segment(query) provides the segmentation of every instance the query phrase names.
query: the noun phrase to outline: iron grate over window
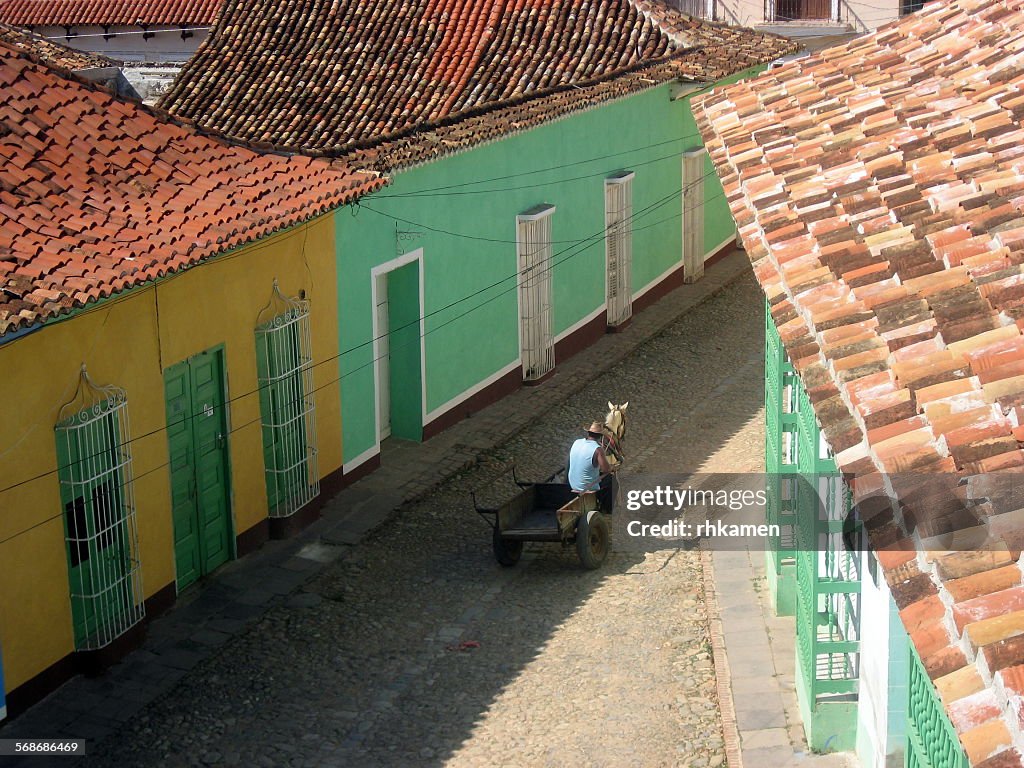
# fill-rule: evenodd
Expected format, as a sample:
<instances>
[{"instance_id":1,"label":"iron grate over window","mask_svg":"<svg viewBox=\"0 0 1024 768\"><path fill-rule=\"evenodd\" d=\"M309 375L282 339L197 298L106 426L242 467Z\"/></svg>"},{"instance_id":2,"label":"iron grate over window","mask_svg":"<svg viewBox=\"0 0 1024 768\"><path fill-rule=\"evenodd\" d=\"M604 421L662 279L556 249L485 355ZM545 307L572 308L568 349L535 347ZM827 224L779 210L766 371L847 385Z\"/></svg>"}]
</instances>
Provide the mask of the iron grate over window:
<instances>
[{"instance_id":1,"label":"iron grate over window","mask_svg":"<svg viewBox=\"0 0 1024 768\"><path fill-rule=\"evenodd\" d=\"M705 244L704 239L704 182L707 154L703 146L686 152L682 156L682 256L685 282L693 282L701 278L704 273Z\"/></svg>"},{"instance_id":2,"label":"iron grate over window","mask_svg":"<svg viewBox=\"0 0 1024 768\"><path fill-rule=\"evenodd\" d=\"M104 647L140 621L144 615L138 536L135 509L127 399L125 391L116 387L97 387L91 380L83 364L79 387L73 400L62 408L55 430L68 562L72 617L76 650L91 650Z\"/></svg>"},{"instance_id":3,"label":"iron grate over window","mask_svg":"<svg viewBox=\"0 0 1024 768\"><path fill-rule=\"evenodd\" d=\"M607 324L613 327L623 324L632 317L632 218L633 214L632 193L632 184L635 174L631 172L620 172L605 180L605 204L606 226L605 234L607 271Z\"/></svg>"},{"instance_id":4,"label":"iron grate over window","mask_svg":"<svg viewBox=\"0 0 1024 768\"><path fill-rule=\"evenodd\" d=\"M542 378L555 368L552 291L552 235L551 222L555 206L542 205L517 216L517 233L519 289L520 331L524 381L535 381Z\"/></svg>"},{"instance_id":5,"label":"iron grate over window","mask_svg":"<svg viewBox=\"0 0 1024 768\"><path fill-rule=\"evenodd\" d=\"M305 299L284 297L275 279L270 303L259 314L255 331L266 481L270 517L282 518L291 516L319 495L313 366L309 303Z\"/></svg>"}]
</instances>

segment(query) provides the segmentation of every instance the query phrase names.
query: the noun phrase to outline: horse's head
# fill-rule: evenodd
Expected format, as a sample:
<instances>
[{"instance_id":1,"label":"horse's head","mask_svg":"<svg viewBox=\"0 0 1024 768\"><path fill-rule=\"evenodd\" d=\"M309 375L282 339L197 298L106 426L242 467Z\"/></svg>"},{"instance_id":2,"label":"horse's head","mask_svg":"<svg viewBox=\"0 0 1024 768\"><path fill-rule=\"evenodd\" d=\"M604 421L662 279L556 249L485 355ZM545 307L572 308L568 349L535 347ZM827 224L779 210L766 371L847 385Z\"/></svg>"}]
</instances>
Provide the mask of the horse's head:
<instances>
[{"instance_id":1,"label":"horse's head","mask_svg":"<svg viewBox=\"0 0 1024 768\"><path fill-rule=\"evenodd\" d=\"M625 437L626 431L626 411L629 405L628 400L620 405L613 404L609 400L608 405L609 410L605 419L605 426L617 440L621 440Z\"/></svg>"}]
</instances>

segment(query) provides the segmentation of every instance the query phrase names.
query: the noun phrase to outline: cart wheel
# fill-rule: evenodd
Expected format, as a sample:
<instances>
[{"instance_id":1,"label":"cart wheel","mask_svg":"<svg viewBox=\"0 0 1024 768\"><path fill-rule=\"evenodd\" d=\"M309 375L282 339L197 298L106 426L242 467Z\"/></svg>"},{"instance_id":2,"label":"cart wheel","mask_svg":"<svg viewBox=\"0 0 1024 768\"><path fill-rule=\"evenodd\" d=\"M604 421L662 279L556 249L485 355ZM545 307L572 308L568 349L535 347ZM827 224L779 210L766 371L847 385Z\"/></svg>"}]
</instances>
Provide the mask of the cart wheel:
<instances>
[{"instance_id":1,"label":"cart wheel","mask_svg":"<svg viewBox=\"0 0 1024 768\"><path fill-rule=\"evenodd\" d=\"M605 561L610 547L610 533L607 521L601 512L595 512L581 517L577 525L576 538L577 551L582 564L586 569L596 569Z\"/></svg>"},{"instance_id":2,"label":"cart wheel","mask_svg":"<svg viewBox=\"0 0 1024 768\"><path fill-rule=\"evenodd\" d=\"M506 540L501 537L499 529L496 526L493 530L492 544L495 556L500 565L507 567L515 566L521 557L523 546L522 541L512 541Z\"/></svg>"}]
</instances>

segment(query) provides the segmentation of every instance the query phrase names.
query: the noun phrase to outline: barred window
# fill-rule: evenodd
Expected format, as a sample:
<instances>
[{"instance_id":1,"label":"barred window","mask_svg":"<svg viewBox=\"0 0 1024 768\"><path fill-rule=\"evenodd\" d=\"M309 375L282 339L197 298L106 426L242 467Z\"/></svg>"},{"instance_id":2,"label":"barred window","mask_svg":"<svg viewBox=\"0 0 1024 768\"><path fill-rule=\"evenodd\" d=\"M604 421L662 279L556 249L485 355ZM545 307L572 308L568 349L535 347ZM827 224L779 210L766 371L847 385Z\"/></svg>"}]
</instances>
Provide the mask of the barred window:
<instances>
[{"instance_id":1,"label":"barred window","mask_svg":"<svg viewBox=\"0 0 1024 768\"><path fill-rule=\"evenodd\" d=\"M73 400L62 408L55 430L69 572L69 583L76 650L96 649L107 645L141 620L144 614L138 541L135 512L127 403L126 393L120 388L95 386L83 365L78 391Z\"/></svg>"},{"instance_id":2,"label":"barred window","mask_svg":"<svg viewBox=\"0 0 1024 768\"><path fill-rule=\"evenodd\" d=\"M706 150L702 147L684 153L682 161L682 244L684 268L684 281L693 282L701 278L704 273L705 246L704 241L704 182Z\"/></svg>"},{"instance_id":3,"label":"barred window","mask_svg":"<svg viewBox=\"0 0 1024 768\"><path fill-rule=\"evenodd\" d=\"M631 172L620 172L606 179L605 186L607 297L607 325L618 326L630 319L632 315L632 181L635 175Z\"/></svg>"},{"instance_id":4,"label":"barred window","mask_svg":"<svg viewBox=\"0 0 1024 768\"><path fill-rule=\"evenodd\" d=\"M319 495L315 421L315 410L309 303L301 298L285 298L275 280L270 301L257 319L256 342L266 481L270 517L289 517Z\"/></svg>"},{"instance_id":5,"label":"barred window","mask_svg":"<svg viewBox=\"0 0 1024 768\"><path fill-rule=\"evenodd\" d=\"M534 381L542 378L554 368L555 363L552 309L552 235L551 222L555 207L550 205L540 205L517 216L517 234L519 289L520 335L524 381Z\"/></svg>"}]
</instances>

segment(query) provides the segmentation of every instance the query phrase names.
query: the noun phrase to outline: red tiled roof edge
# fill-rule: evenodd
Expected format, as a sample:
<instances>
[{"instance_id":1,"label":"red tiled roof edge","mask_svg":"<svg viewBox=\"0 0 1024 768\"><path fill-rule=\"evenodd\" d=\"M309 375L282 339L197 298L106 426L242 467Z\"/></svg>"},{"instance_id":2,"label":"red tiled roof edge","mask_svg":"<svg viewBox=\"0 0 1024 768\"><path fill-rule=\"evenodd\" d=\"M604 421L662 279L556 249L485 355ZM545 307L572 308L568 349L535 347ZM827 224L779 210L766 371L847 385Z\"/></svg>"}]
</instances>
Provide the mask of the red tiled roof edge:
<instances>
[{"instance_id":1,"label":"red tiled roof edge","mask_svg":"<svg viewBox=\"0 0 1024 768\"><path fill-rule=\"evenodd\" d=\"M1020 71L1005 67L972 36L981 34L995 49L998 29L989 18L964 21L961 12L987 14L1013 29L1024 12L1021 1L994 3L969 1L927 5L925 11L858 40L695 100L695 114L784 346L807 391L818 420L842 470L852 476L856 495L894 480L891 473L912 470L937 487L932 501L957 502L942 477L1022 470L1021 434L976 433L977 447L940 426L930 407L966 392L1010 384L1000 367L1018 365L1011 356L989 361L979 355L1020 337L1018 301L1004 289L1023 274L1022 261L1010 248L954 251L951 245L995 231L1004 245L1021 231L1022 202L1011 181L978 183L960 208L955 185L973 181L990 168L977 153L1002 154L1011 166L1019 142L1020 114L1015 111L1008 127L998 119L1002 101L1017 97ZM992 551L932 551L908 539L901 503L879 505L865 523L905 627L940 695L973 766L1020 766L1024 701L1024 604L1019 535ZM942 105L941 114L965 110L955 139L948 136L949 124L900 99L917 89ZM909 307L901 321L881 314L901 304L932 301L931 328L915 335ZM917 62L929 53L932 67L948 66L959 105L927 77L929 71ZM994 321L982 310L973 326L962 312L978 294L1011 325ZM930 178L936 197L913 194L910 181ZM935 345L933 368L908 354ZM905 334L876 345L879 329ZM970 71L969 83L955 83L957 64ZM963 306L941 304L963 287ZM966 401L948 406L961 416L974 406ZM932 537L927 521L916 523L918 537ZM915 382L909 401L898 398L907 382ZM892 114L913 116L914 132ZM936 448L913 443L918 432ZM857 184L863 165L868 165L867 182ZM974 93L985 94L981 107L970 101ZM918 238L897 238L910 227ZM959 58L959 48L971 48L971 57ZM907 60L909 75L895 70ZM941 238L963 229L964 237ZM1003 386L1006 400L1017 390ZM937 138L925 130L935 123Z\"/></svg>"},{"instance_id":2,"label":"red tiled roof edge","mask_svg":"<svg viewBox=\"0 0 1024 768\"><path fill-rule=\"evenodd\" d=\"M12 48L36 55L43 63L69 70L111 67L119 66L113 61L101 55L85 51L80 51L47 39L31 31L0 23L0 42Z\"/></svg>"},{"instance_id":3,"label":"red tiled roof edge","mask_svg":"<svg viewBox=\"0 0 1024 768\"><path fill-rule=\"evenodd\" d=\"M503 55L517 62L529 61L533 54L521 51L502 37L506 19L476 34L486 40L487 62L468 85L433 73L450 93L442 106L439 100L412 99L402 110L394 104L394 87L385 88L396 66L406 73L401 82L420 82L417 67L430 69L430 62L411 63L401 56L379 71L377 58L372 70L362 58L354 62L329 44L340 22L334 16L310 31L311 19L285 18L294 36L310 36L307 49L277 48L275 41L252 43L249 36L236 40L255 19L277 19L277 8L267 1L243 5L240 0L228 0L215 29L164 96L159 105L262 147L335 157L403 139L418 132L435 130L481 115L625 76L661 62L687 58L714 80L795 51L797 45L781 37L695 21L668 8L652 14L645 0L603 0L587 10L622 14L627 7L647 34L653 28L658 38L646 39L647 54L629 49L628 56L594 31L576 45L588 44L584 69L574 63L560 80L526 66L516 88L506 82L494 62ZM252 98L244 98L247 86L230 73L247 60L258 61L277 84L275 89ZM298 116L316 113L318 102L301 97L308 92L337 95L340 110L319 120L298 121ZM352 1L339 6L346 20L355 14L379 24L399 11L381 0L379 11L354 11ZM336 81L358 83L365 74L368 88L351 120L342 120L352 95ZM413 21L403 16L394 23L419 24L417 34L436 35L426 40L433 46L447 41L443 34L421 29L425 21L418 16ZM471 28L501 4L496 1L471 10ZM439 10L431 0L417 0L416 9L432 18ZM560 38L535 58L542 64L560 50ZM453 27L463 8L447 8L441 19L451 14ZM655 20L671 19L677 28L669 31ZM557 61L560 73L567 54L564 50ZM309 44L317 51L310 66ZM563 14L572 0L560 0ZM683 44L690 44L686 51L671 51ZM449 66L447 53L438 66ZM402 25L402 35L414 34ZM459 34L469 35L460 25ZM229 81L230 91L221 92Z\"/></svg>"},{"instance_id":4,"label":"red tiled roof edge","mask_svg":"<svg viewBox=\"0 0 1024 768\"><path fill-rule=\"evenodd\" d=\"M587 111L620 99L629 97L681 78L675 62L664 62L582 89L566 89L542 98L531 99L431 128L426 127L403 138L376 143L367 148L346 152L339 157L358 168L372 169L384 173L396 172L472 149L476 147Z\"/></svg>"},{"instance_id":5,"label":"red tiled roof edge","mask_svg":"<svg viewBox=\"0 0 1024 768\"><path fill-rule=\"evenodd\" d=\"M389 180L376 174L312 158L261 154L195 131L180 120L166 121L160 113L134 101L125 100L63 68L49 66L39 57L0 43L0 67L9 99L1 119L16 141L0 144L0 337L33 327L113 295L191 267L206 260L314 218L388 184ZM78 103L74 117L64 118L65 105ZM104 127L83 140L81 134L92 125ZM103 153L95 166L89 155ZM154 198L168 201L153 207Z\"/></svg>"},{"instance_id":6,"label":"red tiled roof edge","mask_svg":"<svg viewBox=\"0 0 1024 768\"><path fill-rule=\"evenodd\" d=\"M127 0L120 2L95 2L91 0L0 0L0 22L22 27L59 26L69 26L204 25L213 23L222 0Z\"/></svg>"},{"instance_id":7,"label":"red tiled roof edge","mask_svg":"<svg viewBox=\"0 0 1024 768\"><path fill-rule=\"evenodd\" d=\"M493 141L675 81L708 84L766 64L799 49L799 45L779 36L780 48L763 61L751 63L742 69L723 71L692 64L685 58L689 51L679 52L660 61L635 67L631 71L596 80L584 85L559 87L539 96L526 96L501 104L473 109L450 118L417 125L391 135L364 140L340 147L321 150L311 150L264 142L250 142L236 139L161 109L157 110L209 134L256 150L330 158L350 162L357 167L389 172L432 161Z\"/></svg>"},{"instance_id":8,"label":"red tiled roof edge","mask_svg":"<svg viewBox=\"0 0 1024 768\"><path fill-rule=\"evenodd\" d=\"M355 141L341 146L315 150L269 142L238 139L158 106L154 110L211 135L236 144L258 150L348 160L364 168L364 159L371 158L371 166L379 170L396 170L426 162L509 135L674 81L709 83L770 62L799 50L798 44L776 35L765 35L780 40L779 47L761 61L747 63L744 67L732 70L708 69L689 63L686 58L693 50L676 52L658 61L642 64L578 85L561 85L537 94L533 93L503 102L476 107L443 119L424 122L393 133ZM478 126L484 127L483 137L478 139L461 136L448 146L451 137ZM510 116L526 114L527 124L516 124L510 131L500 128ZM424 138L427 134L445 139L446 145L444 149L432 139ZM393 161L379 160L388 155L405 159Z\"/></svg>"}]
</instances>

